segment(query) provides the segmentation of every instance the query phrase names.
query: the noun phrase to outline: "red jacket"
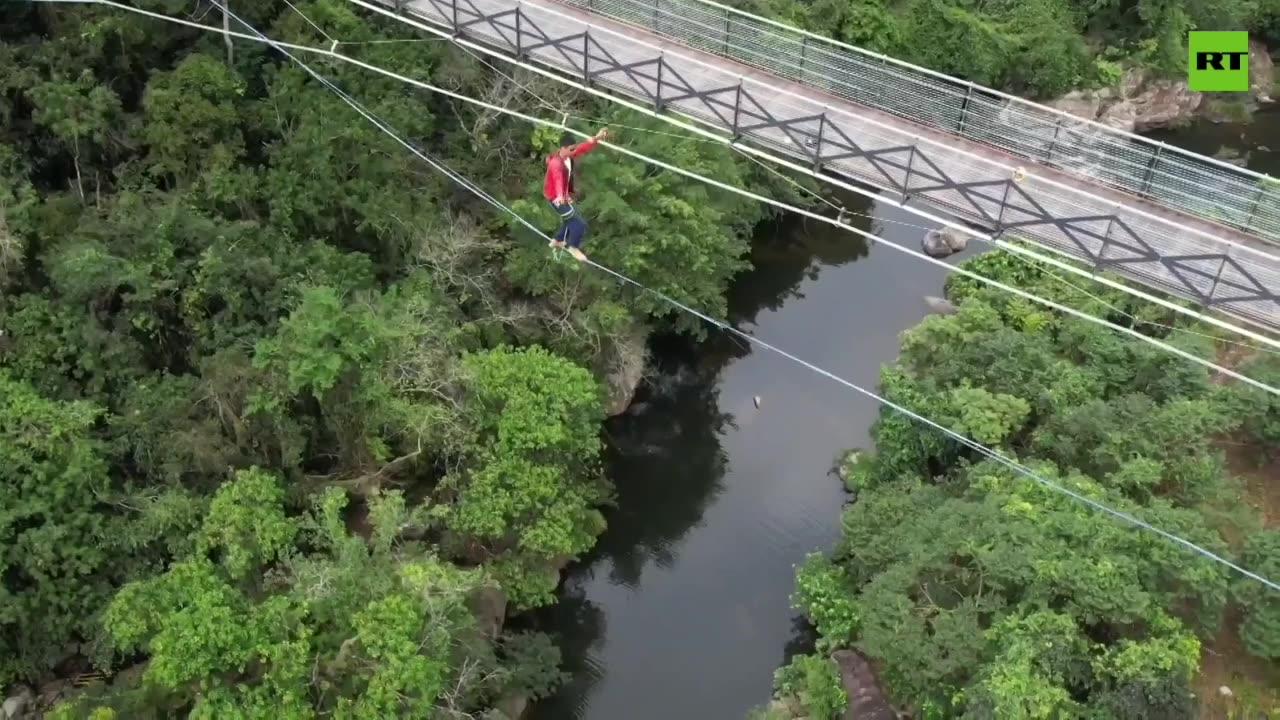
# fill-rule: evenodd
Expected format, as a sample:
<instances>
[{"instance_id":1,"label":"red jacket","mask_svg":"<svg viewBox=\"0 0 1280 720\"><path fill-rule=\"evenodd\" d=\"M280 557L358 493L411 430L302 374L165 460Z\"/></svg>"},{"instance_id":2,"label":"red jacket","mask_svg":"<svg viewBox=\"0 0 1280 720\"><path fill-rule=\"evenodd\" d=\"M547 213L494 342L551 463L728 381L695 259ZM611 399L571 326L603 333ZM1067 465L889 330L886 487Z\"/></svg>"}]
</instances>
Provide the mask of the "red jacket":
<instances>
[{"instance_id":1,"label":"red jacket","mask_svg":"<svg viewBox=\"0 0 1280 720\"><path fill-rule=\"evenodd\" d=\"M568 198L572 196L573 190L572 173L568 172L563 159L557 153L550 156L547 161L547 170L544 185L544 196L549 201L553 201L559 197ZM598 143L594 137L584 142L570 147L569 157L573 159L579 158L595 149Z\"/></svg>"}]
</instances>

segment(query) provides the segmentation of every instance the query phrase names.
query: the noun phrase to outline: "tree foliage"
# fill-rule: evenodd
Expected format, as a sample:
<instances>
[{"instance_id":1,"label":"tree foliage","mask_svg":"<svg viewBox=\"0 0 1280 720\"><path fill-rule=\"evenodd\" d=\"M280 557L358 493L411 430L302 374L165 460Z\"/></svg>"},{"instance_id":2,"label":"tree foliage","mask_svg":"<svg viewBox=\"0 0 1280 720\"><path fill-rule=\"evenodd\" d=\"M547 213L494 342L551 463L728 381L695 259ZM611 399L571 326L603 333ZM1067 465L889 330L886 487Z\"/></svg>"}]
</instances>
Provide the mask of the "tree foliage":
<instances>
[{"instance_id":1,"label":"tree foliage","mask_svg":"<svg viewBox=\"0 0 1280 720\"><path fill-rule=\"evenodd\" d=\"M813 559L798 571L796 602L820 631L819 648L854 647L879 663L892 694L928 715L975 718L1146 717L1191 718L1198 712L1190 688L1200 662L1201 639L1217 634L1234 599L1246 610L1242 633L1251 654L1274 658L1274 594L1255 582L1237 581L1219 564L1067 497L1064 490L1131 515L1267 575L1276 573L1272 532L1255 535L1239 556L1238 527L1223 523L1217 505L1239 506L1239 489L1214 442L1242 425L1261 428L1268 409L1259 397L1215 384L1201 367L1171 361L1140 343L1067 317L1047 314L959 277L948 286L957 314L931 317L904 335L900 362L882 372L882 391L892 400L1011 457L1045 480L1038 482L888 408L873 427L875 451L856 453L843 467L858 496L844 514L842 538L831 560ZM1095 287L1086 296L1011 255L992 253L969 261L974 270L1074 306L1086 301L1142 317L1121 292ZM1167 339L1206 356L1213 344L1175 332ZM1159 333L1185 324L1172 317L1157 317Z\"/></svg>"},{"instance_id":2,"label":"tree foliage","mask_svg":"<svg viewBox=\"0 0 1280 720\"><path fill-rule=\"evenodd\" d=\"M196 551L159 576L129 584L114 598L103 619L111 644L119 652L146 651L150 657L142 690L161 691L169 704L191 703L193 717L346 717L429 716L441 708L464 712L513 687L541 693L548 671L532 669L531 662L555 663L554 655L505 663L477 626L467 599L488 583L483 572L460 570L424 552L419 543L402 541L402 531L416 521L397 492L378 496L370 502L372 544L347 532L341 514L347 498L334 488L317 496L309 514L287 517L276 477L252 468L221 488L197 537ZM127 709L141 691L133 690L83 700L84 704ZM264 547L287 548L294 533L306 535L315 552L262 553ZM260 581L245 570L272 568ZM206 539L223 539L220 552Z\"/></svg>"},{"instance_id":3,"label":"tree foliage","mask_svg":"<svg viewBox=\"0 0 1280 720\"><path fill-rule=\"evenodd\" d=\"M1035 97L1053 97L1081 87L1116 84L1121 73L1109 70L1119 61L1173 77L1185 72L1187 30L1248 30L1276 35L1280 10L1272 0L1231 0L1225 3L1209 3L1198 0L1104 0L1100 2L1033 0L1014 2L977 2L973 0L905 0L899 3L869 2L852 3L829 0L802 3L789 0L753 0L739 4L751 10L825 35L971 81Z\"/></svg>"},{"instance_id":4,"label":"tree foliage","mask_svg":"<svg viewBox=\"0 0 1280 720\"><path fill-rule=\"evenodd\" d=\"M1254 583L1241 581L1236 585L1236 593L1245 611L1245 618L1240 630L1241 636L1248 650L1254 655L1273 660L1280 660L1280 604L1272 593ZM1280 531L1268 530L1257 533L1247 541L1243 558L1250 568L1265 577L1273 577L1280 569Z\"/></svg>"},{"instance_id":5,"label":"tree foliage","mask_svg":"<svg viewBox=\"0 0 1280 720\"><path fill-rule=\"evenodd\" d=\"M62 709L63 716L380 717L478 714L508 695L539 696L559 681L556 647L540 634L506 634L472 610L481 590L521 608L550 601L562 566L592 547L610 491L600 466L603 408L631 391L610 384L652 330L701 331L653 299L550 256L544 245L438 175L288 60L252 42L227 51L221 37L100 5L15 6L0 22L0 469L4 609L0 613L0 684L98 672L105 680ZM727 282L744 264L746 234L764 212L748 201L601 152L583 163L580 185L597 231L588 247L595 256L684 300L722 312ZM516 120L413 91L402 83L343 64L307 59L390 124L538 222L552 224L536 200L549 139ZM367 42L403 38L400 27L338 0L310 0L293 4L266 2L236 8L253 25L284 41L326 46L337 36L361 59L529 111L533 100L505 76L442 43ZM727 149L641 134L636 146L735 182L759 184L762 173ZM611 112L599 101L569 93L557 99L583 117ZM150 0L139 7L179 17L192 9L175 0Z\"/></svg>"},{"instance_id":6,"label":"tree foliage","mask_svg":"<svg viewBox=\"0 0 1280 720\"><path fill-rule=\"evenodd\" d=\"M796 697L808 717L817 720L836 720L843 717L848 704L848 699L835 662L828 658L817 655L797 655L775 674L775 691L784 696Z\"/></svg>"},{"instance_id":7,"label":"tree foliage","mask_svg":"<svg viewBox=\"0 0 1280 720\"><path fill-rule=\"evenodd\" d=\"M548 562L577 555L588 549L603 526L603 518L595 508L605 497L605 486L597 465L599 450L598 427L603 418L597 384L585 370L537 348L516 351L500 348L463 359L469 393L466 413L477 434L464 469L446 480L445 487L458 496L446 523L449 528L501 562L513 600L522 605L545 603L556 582L544 575L516 571L533 558Z\"/></svg>"}]
</instances>

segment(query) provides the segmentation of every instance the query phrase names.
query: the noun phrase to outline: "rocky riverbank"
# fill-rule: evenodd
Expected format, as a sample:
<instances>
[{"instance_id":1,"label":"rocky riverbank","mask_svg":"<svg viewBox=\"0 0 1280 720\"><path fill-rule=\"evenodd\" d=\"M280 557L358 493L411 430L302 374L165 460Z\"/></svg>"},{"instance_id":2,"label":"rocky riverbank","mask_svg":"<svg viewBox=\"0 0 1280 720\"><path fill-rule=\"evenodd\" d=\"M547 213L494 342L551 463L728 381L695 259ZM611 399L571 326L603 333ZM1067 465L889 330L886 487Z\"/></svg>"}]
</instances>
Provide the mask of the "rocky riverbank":
<instances>
[{"instance_id":1,"label":"rocky riverbank","mask_svg":"<svg viewBox=\"0 0 1280 720\"><path fill-rule=\"evenodd\" d=\"M1260 41L1250 41L1250 92L1246 95L1235 93L1200 93L1189 89L1186 79L1157 78L1147 69L1129 68L1114 87L1074 91L1046 104L1072 114L1129 132L1140 132L1179 125L1198 117L1207 117L1217 121L1239 119L1239 114L1251 112L1274 101L1276 79L1275 66L1270 50Z\"/></svg>"}]
</instances>

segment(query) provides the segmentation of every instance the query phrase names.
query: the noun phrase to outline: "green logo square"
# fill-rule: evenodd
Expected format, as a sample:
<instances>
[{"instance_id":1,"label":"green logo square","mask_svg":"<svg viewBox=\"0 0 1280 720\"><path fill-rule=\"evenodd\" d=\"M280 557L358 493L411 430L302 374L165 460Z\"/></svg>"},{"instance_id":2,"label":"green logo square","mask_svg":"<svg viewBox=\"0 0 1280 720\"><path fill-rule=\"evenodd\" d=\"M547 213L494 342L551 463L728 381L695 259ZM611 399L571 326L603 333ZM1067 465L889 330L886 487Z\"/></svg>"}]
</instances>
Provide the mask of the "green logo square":
<instances>
[{"instance_id":1,"label":"green logo square","mask_svg":"<svg viewBox=\"0 0 1280 720\"><path fill-rule=\"evenodd\" d=\"M1189 57L1188 83L1190 90L1204 92L1247 92L1249 88L1249 56L1248 33L1244 31L1194 31L1189 33Z\"/></svg>"}]
</instances>

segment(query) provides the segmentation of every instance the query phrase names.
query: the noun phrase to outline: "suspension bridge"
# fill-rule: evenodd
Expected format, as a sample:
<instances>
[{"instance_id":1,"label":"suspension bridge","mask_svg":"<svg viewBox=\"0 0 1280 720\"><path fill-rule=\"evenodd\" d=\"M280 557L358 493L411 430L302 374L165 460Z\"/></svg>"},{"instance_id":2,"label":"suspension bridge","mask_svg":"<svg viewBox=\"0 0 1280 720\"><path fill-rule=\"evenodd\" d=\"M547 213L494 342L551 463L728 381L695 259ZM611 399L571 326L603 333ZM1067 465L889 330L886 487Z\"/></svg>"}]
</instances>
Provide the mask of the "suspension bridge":
<instances>
[{"instance_id":1,"label":"suspension bridge","mask_svg":"<svg viewBox=\"0 0 1280 720\"><path fill-rule=\"evenodd\" d=\"M667 116L679 116L714 130L829 182L866 185L923 211L939 211L989 237L1020 236L1055 254L1081 261L1095 272L1110 271L1198 305L1268 329L1280 329L1280 181L1014 97L703 0L351 0L358 5L387 11L416 26L475 42L510 62L552 71L567 82L630 99Z\"/></svg>"}]
</instances>

